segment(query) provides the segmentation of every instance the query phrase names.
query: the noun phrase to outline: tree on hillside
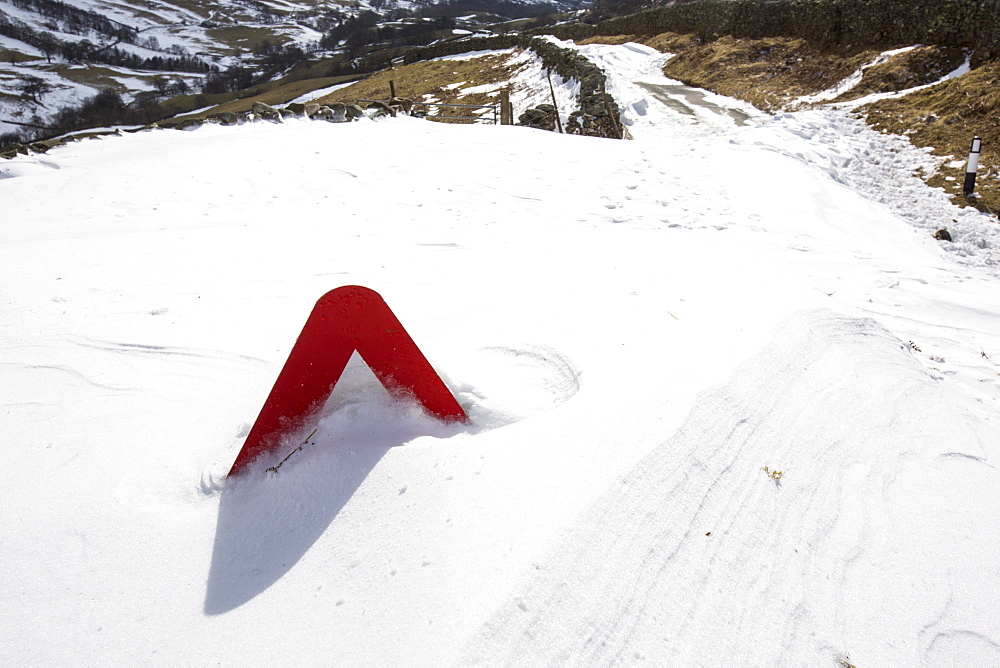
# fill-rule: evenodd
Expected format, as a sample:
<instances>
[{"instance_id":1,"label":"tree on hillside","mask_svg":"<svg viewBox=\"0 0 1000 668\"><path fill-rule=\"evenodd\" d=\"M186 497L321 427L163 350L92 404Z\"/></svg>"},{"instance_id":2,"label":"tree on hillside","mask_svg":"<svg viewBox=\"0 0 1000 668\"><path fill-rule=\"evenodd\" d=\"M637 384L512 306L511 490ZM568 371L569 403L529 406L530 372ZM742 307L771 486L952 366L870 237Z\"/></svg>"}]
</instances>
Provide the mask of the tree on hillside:
<instances>
[{"instance_id":1,"label":"tree on hillside","mask_svg":"<svg viewBox=\"0 0 1000 668\"><path fill-rule=\"evenodd\" d=\"M17 88L22 94L38 104L42 104L40 97L54 90L52 85L43 79L33 75L24 75L19 83Z\"/></svg>"},{"instance_id":2,"label":"tree on hillside","mask_svg":"<svg viewBox=\"0 0 1000 668\"><path fill-rule=\"evenodd\" d=\"M38 35L38 39L36 45L42 52L49 64L51 64L53 55L58 53L60 45L59 41L51 32L43 32Z\"/></svg>"},{"instance_id":3,"label":"tree on hillside","mask_svg":"<svg viewBox=\"0 0 1000 668\"><path fill-rule=\"evenodd\" d=\"M95 127L111 126L129 122L127 106L118 92L110 89L104 89L94 96L86 100L78 106L73 107L69 106L59 109L50 121L49 125L60 133Z\"/></svg>"},{"instance_id":4,"label":"tree on hillside","mask_svg":"<svg viewBox=\"0 0 1000 668\"><path fill-rule=\"evenodd\" d=\"M155 79L153 83L155 89L158 94L162 96L167 94L170 87L171 83L169 78L165 76L160 76Z\"/></svg>"}]
</instances>

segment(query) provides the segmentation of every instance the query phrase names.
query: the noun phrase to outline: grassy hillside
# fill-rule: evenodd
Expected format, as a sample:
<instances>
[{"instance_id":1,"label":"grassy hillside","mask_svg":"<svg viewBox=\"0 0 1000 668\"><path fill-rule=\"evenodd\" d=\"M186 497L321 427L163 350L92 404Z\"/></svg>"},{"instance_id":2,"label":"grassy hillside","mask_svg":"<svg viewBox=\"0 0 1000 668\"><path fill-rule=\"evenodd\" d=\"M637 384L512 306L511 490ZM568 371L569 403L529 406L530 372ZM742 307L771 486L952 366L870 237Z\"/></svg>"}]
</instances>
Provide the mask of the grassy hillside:
<instances>
[{"instance_id":1,"label":"grassy hillside","mask_svg":"<svg viewBox=\"0 0 1000 668\"><path fill-rule=\"evenodd\" d=\"M247 91L209 95L204 94L184 96L170 100L171 104L177 105L174 109L178 120L190 118L204 118L208 115L225 112L238 113L248 111L252 108L254 102L261 102L272 106L281 105L317 90L355 80L357 76L338 76L313 78L289 81L283 80L263 84ZM187 113L196 109L198 113Z\"/></svg>"},{"instance_id":2,"label":"grassy hillside","mask_svg":"<svg viewBox=\"0 0 1000 668\"><path fill-rule=\"evenodd\" d=\"M359 99L388 99L390 89L389 82L393 82L397 95L417 101L435 101L441 103L470 104L489 104L497 102L497 93L504 83L509 81L519 67L511 63L512 57L508 52L465 60L451 59L419 62L384 71L316 100L324 104L340 103L352 104ZM475 91L465 92L475 86Z\"/></svg>"},{"instance_id":3,"label":"grassy hillside","mask_svg":"<svg viewBox=\"0 0 1000 668\"><path fill-rule=\"evenodd\" d=\"M689 84L748 101L765 111L777 111L799 97L831 88L876 56L878 51L858 50L848 47L833 49L822 49L801 39L780 38L746 39L724 37L707 44L690 48L669 61L664 69L666 75Z\"/></svg>"}]
</instances>

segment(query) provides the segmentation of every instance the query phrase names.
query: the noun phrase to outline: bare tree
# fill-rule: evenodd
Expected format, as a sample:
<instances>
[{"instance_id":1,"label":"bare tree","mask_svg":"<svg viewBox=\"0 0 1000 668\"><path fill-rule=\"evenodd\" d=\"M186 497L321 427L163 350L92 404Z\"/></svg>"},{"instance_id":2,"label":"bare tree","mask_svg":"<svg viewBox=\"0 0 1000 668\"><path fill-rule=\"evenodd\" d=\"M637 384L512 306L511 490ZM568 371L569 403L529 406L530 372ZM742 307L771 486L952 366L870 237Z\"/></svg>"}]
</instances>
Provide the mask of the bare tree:
<instances>
[{"instance_id":1,"label":"bare tree","mask_svg":"<svg viewBox=\"0 0 1000 668\"><path fill-rule=\"evenodd\" d=\"M33 75L23 75L18 85L18 90L37 104L42 104L40 97L54 90L52 85L43 79Z\"/></svg>"},{"instance_id":2,"label":"bare tree","mask_svg":"<svg viewBox=\"0 0 1000 668\"><path fill-rule=\"evenodd\" d=\"M166 94L169 88L171 83L169 79L165 76L160 76L155 79L153 83L156 90L161 96Z\"/></svg>"},{"instance_id":3,"label":"bare tree","mask_svg":"<svg viewBox=\"0 0 1000 668\"><path fill-rule=\"evenodd\" d=\"M42 32L39 36L39 41L38 46L45 56L48 63L51 64L53 55L59 53L59 41L51 32Z\"/></svg>"}]
</instances>

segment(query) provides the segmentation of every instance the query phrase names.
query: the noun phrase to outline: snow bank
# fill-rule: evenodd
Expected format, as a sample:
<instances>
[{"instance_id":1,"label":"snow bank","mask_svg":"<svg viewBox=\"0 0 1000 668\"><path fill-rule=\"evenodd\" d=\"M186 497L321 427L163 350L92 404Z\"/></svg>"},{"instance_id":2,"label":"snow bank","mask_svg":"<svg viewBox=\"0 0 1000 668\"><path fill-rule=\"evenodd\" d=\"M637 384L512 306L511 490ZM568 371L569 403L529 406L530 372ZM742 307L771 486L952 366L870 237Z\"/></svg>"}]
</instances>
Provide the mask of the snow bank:
<instances>
[{"instance_id":1,"label":"snow bank","mask_svg":"<svg viewBox=\"0 0 1000 668\"><path fill-rule=\"evenodd\" d=\"M0 267L0 411L7 478L0 495L5 577L0 585L3 663L216 663L431 664L512 662L805 663L997 663L1000 619L987 593L1000 586L990 560L998 548L996 444L1000 442L1000 301L993 262L996 232L903 177L912 153L836 114L817 111L735 122L724 99L690 117L617 82L649 110L629 143L488 125L450 126L406 118L339 124L302 121L139 133L70 145L0 164ZM288 435L287 460L276 472L237 482L225 475L317 296L346 283L378 290L472 416L468 426L441 425L386 396L363 366L354 366L309 433ZM939 245L927 231L935 215L961 220L959 242Z\"/></svg>"},{"instance_id":2,"label":"snow bank","mask_svg":"<svg viewBox=\"0 0 1000 668\"><path fill-rule=\"evenodd\" d=\"M758 665L830 663L849 655L860 663L945 663L957 660L1000 660L1000 649L989 640L994 620L973 583L982 571L981 555L1000 551L1000 533L979 513L967 514L968 496L984 498L983 513L994 518L1000 511L1000 502L987 491L998 479L978 432L983 423L955 416L962 413L902 342L871 320L818 311L799 313L779 325L770 344L736 370L729 380L701 396L678 432L658 446L584 514L538 570L530 572L467 647L463 663L512 664L529 657L535 662L605 665L649 660L687 665L721 665L733 660ZM914 634L911 616L931 621ZM765 474L765 469L782 471L778 478ZM857 644L859 637L867 640L863 654Z\"/></svg>"}]
</instances>

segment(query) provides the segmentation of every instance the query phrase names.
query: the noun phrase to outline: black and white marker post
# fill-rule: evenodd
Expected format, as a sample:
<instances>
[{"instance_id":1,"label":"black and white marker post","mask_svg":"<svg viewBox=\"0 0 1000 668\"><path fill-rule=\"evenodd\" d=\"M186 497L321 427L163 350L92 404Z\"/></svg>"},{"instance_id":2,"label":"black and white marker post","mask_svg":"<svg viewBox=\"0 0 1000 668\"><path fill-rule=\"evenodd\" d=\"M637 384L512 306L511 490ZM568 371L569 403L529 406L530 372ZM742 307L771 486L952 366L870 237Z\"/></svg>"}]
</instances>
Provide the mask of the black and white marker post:
<instances>
[{"instance_id":1,"label":"black and white marker post","mask_svg":"<svg viewBox=\"0 0 1000 668\"><path fill-rule=\"evenodd\" d=\"M972 143L968 160L967 169L963 190L963 194L967 197L972 196L974 192L976 178L981 147L981 138L975 136Z\"/></svg>"}]
</instances>

